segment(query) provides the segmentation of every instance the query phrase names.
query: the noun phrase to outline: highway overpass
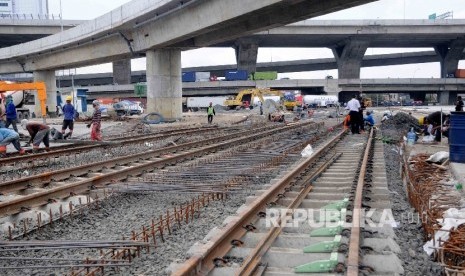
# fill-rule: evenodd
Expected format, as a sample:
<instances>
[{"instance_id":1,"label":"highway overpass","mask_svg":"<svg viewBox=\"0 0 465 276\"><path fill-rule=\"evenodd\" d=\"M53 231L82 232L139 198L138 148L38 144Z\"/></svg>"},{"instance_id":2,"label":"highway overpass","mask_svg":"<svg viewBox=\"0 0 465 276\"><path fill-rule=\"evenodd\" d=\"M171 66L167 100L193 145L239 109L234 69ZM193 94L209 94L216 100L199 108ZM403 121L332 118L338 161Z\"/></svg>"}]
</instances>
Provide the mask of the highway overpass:
<instances>
[{"instance_id":1,"label":"highway overpass","mask_svg":"<svg viewBox=\"0 0 465 276\"><path fill-rule=\"evenodd\" d=\"M421 52L398 53L393 54L367 55L363 57L362 63L362 67L369 67L408 64L413 64L435 62L439 62L439 56L433 51L419 51ZM279 73L312 71L337 69L337 61L333 58L323 58L321 59L313 59L273 62L257 63L257 71L276 71ZM114 73L97 73L93 74L86 74L59 76L57 78L57 87L71 87L73 82L78 86L90 86L119 84L114 81ZM225 70L236 70L237 64L231 64L227 65L219 65L182 68L183 72L195 71L196 72L209 72L218 77L224 77ZM2 79L21 82L28 82L33 80L32 74L19 74L19 76L13 75L4 75ZM131 71L131 83L146 82L146 70L142 71ZM463 54L461 59L465 59L465 54Z\"/></svg>"},{"instance_id":2,"label":"highway overpass","mask_svg":"<svg viewBox=\"0 0 465 276\"><path fill-rule=\"evenodd\" d=\"M63 20L62 23L60 20L44 19L10 19L0 18L0 48L11 46L35 40L61 32L61 23L63 24L63 30L67 30L76 26L84 22L79 20Z\"/></svg>"},{"instance_id":3,"label":"highway overpass","mask_svg":"<svg viewBox=\"0 0 465 276\"><path fill-rule=\"evenodd\" d=\"M205 47L229 40L332 12L371 2L375 0L328 0L323 3L311 0L303 1L271 0L252 1L238 0L234 1L222 0L201 1L197 0L174 1L164 0L134 0L100 17L63 32L17 46L0 49L0 73L25 72L33 71L35 80L47 82L48 106L56 106L55 70L103 63L132 58L145 54L147 58L148 111L157 111L167 118L179 118L181 114L180 104L182 91L181 74L181 49L177 45L184 44L189 46L183 49ZM37 114L41 114L37 107Z\"/></svg>"},{"instance_id":4,"label":"highway overpass","mask_svg":"<svg viewBox=\"0 0 465 276\"><path fill-rule=\"evenodd\" d=\"M453 78L447 79L421 78L406 78L404 79L303 79L260 81L223 81L183 83L182 91L182 96L186 97L191 96L205 96L236 95L241 89L251 88L266 87L283 90L301 90L303 94L329 94L338 95L342 92L347 96L361 91L364 93L411 93L420 98L424 97L426 93L438 94L441 98L453 101L459 93L465 93L465 79L457 79ZM99 86L92 86L76 87L87 89L91 98L106 97L134 97L134 85L103 85ZM71 90L70 86L60 90L63 92L67 92Z\"/></svg>"}]
</instances>

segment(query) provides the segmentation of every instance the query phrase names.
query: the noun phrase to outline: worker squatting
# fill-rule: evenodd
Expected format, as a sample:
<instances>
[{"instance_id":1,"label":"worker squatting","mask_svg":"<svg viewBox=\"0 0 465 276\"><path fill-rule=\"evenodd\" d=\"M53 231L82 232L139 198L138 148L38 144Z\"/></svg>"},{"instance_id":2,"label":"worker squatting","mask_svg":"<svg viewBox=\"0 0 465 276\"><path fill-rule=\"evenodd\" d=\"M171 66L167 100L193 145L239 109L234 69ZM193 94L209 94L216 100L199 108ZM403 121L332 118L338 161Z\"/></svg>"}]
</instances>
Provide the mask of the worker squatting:
<instances>
[{"instance_id":1,"label":"worker squatting","mask_svg":"<svg viewBox=\"0 0 465 276\"><path fill-rule=\"evenodd\" d=\"M19 133L16 125L17 119L16 109L12 101L10 100L5 107L2 101L0 101L0 155L6 155L7 145L12 144L15 149L21 154L25 154L25 149L21 146ZM21 122L21 127L28 132L30 138L27 143L26 146L32 145L32 151L36 153L39 149L41 144L43 143L46 151L50 151L50 135L52 131L48 125L38 122L31 122L24 118ZM71 103L72 99L69 95L66 99L66 103L62 108L64 117L63 119L61 133L53 133L55 139L58 138L66 139L72 136L74 128L74 122L76 111L73 105ZM101 117L100 104L97 100L92 103L94 109L93 113L92 120L86 127L91 128L91 140L98 141L102 141L101 126ZM12 125L13 129L7 128ZM65 132L69 129L68 133Z\"/></svg>"}]
</instances>

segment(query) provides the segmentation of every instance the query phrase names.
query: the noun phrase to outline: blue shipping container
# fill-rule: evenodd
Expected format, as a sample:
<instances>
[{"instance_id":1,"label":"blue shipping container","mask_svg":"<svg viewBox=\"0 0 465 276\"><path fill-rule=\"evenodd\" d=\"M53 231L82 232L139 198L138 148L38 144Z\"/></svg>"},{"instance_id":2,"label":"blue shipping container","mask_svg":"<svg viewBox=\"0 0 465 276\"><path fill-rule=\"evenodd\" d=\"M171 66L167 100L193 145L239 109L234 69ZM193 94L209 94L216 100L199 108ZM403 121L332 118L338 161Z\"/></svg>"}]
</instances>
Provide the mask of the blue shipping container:
<instances>
[{"instance_id":1,"label":"blue shipping container","mask_svg":"<svg viewBox=\"0 0 465 276\"><path fill-rule=\"evenodd\" d=\"M238 70L234 71L226 71L225 74L225 80L229 81L242 80L247 80L248 78L248 72L245 70Z\"/></svg>"},{"instance_id":2,"label":"blue shipping container","mask_svg":"<svg viewBox=\"0 0 465 276\"><path fill-rule=\"evenodd\" d=\"M182 82L195 82L196 80L196 76L195 72L183 72L182 75Z\"/></svg>"}]
</instances>

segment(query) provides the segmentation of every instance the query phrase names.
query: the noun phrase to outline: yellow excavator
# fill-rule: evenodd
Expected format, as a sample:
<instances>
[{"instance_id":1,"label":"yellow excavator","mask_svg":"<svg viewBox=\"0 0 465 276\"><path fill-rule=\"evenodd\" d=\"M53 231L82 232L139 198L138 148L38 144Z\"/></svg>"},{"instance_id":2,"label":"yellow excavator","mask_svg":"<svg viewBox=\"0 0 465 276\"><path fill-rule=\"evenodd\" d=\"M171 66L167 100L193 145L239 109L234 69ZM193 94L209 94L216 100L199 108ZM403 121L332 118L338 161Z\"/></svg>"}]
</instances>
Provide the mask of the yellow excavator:
<instances>
[{"instance_id":1,"label":"yellow excavator","mask_svg":"<svg viewBox=\"0 0 465 276\"><path fill-rule=\"evenodd\" d=\"M277 90L272 90L268 88L255 88L251 89L247 89L240 91L236 97L234 98L227 99L224 103L225 106L231 108L229 109L234 109L238 107L247 108L252 106L254 97L258 98L263 105L265 102L264 96L269 95L279 96L281 101L287 110L292 110L296 105L296 100L288 97L284 97L284 95L281 91Z\"/></svg>"},{"instance_id":2,"label":"yellow excavator","mask_svg":"<svg viewBox=\"0 0 465 276\"><path fill-rule=\"evenodd\" d=\"M47 102L46 86L44 82L19 83L15 83L4 81L0 81L0 95L3 99L5 94L8 96L12 96L12 100L14 100L16 96L15 93L19 92L18 103L22 102L24 98L24 94L23 90L35 90L37 93L37 99L40 101L41 113L45 123L46 114L46 100Z\"/></svg>"}]
</instances>

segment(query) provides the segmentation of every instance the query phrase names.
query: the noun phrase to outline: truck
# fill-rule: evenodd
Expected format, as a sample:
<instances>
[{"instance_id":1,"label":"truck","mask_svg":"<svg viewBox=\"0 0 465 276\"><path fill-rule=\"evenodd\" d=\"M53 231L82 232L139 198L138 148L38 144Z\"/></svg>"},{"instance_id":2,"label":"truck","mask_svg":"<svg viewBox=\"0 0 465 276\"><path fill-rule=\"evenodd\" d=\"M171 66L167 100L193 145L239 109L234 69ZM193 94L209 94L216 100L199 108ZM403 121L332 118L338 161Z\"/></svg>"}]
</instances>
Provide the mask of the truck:
<instances>
[{"instance_id":1,"label":"truck","mask_svg":"<svg viewBox=\"0 0 465 276\"><path fill-rule=\"evenodd\" d=\"M196 109L194 110L201 109L206 109L211 101L213 106L218 105L223 105L224 103L228 98L227 96L215 96L213 97L188 97L186 103L187 108L190 109Z\"/></svg>"},{"instance_id":2,"label":"truck","mask_svg":"<svg viewBox=\"0 0 465 276\"><path fill-rule=\"evenodd\" d=\"M307 95L303 96L303 104L306 104L310 106L317 107L329 107L334 106L338 104L338 98L337 96L323 95Z\"/></svg>"},{"instance_id":3,"label":"truck","mask_svg":"<svg viewBox=\"0 0 465 276\"><path fill-rule=\"evenodd\" d=\"M37 99L39 100L41 109L42 116L44 119L47 114L46 109L46 101L47 99L45 83L41 82L23 83L15 83L7 81L0 81L0 97L4 100L5 104L9 98L12 100L16 107L17 115L19 120L26 119L30 118L31 116L29 109L24 107L28 94L25 90L30 91L36 91L37 95Z\"/></svg>"}]
</instances>

